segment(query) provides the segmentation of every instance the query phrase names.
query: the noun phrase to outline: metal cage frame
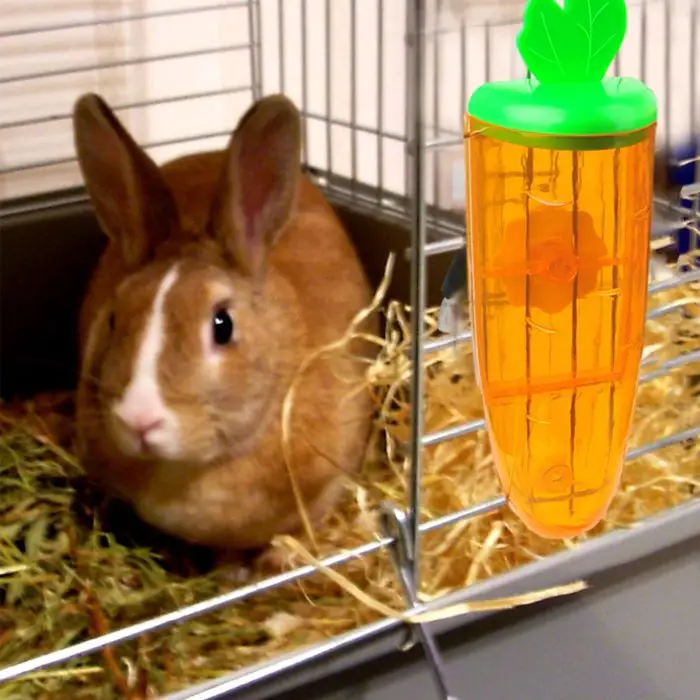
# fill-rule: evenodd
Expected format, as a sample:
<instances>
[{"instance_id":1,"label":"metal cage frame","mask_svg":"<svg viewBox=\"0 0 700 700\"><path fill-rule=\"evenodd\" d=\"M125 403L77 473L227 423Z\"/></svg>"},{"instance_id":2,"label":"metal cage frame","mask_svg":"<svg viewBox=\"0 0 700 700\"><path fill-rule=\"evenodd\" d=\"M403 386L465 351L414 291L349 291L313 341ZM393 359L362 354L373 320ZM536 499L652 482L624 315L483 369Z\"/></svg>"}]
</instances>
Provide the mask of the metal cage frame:
<instances>
[{"instance_id":1,"label":"metal cage frame","mask_svg":"<svg viewBox=\"0 0 700 700\"><path fill-rule=\"evenodd\" d=\"M407 136L405 146L411 168L407 169L408 198L395 197L380 186L374 191L356 182L354 162L351 181L344 181L330 172L310 171L334 201L346 201L379 215L402 220L410 225L411 333L419 342L412 343L410 356L411 368L422 368L425 355L457 343L470 342L470 332L423 343L428 256L458 250L464 246L463 223L448 214L429 208L426 202L426 156L429 151L462 144L462 135L428 138L425 115L426 53L426 0L408 0L406 48L407 78ZM505 507L503 496L421 524L418 520L423 449L485 428L483 419L431 433L424 432L424 387L422 371L412 371L410 386L411 399L410 440L406 447L412 469L408 508L405 512L388 504L384 514L385 536L350 551L340 552L322 560L326 568L390 547L396 556L397 571L404 587L408 608L415 612L425 607L418 604L420 545L421 534ZM256 584L252 584L93 639L0 669L0 684L61 663L237 603L259 593L300 580L317 572L315 567L305 566ZM397 620L384 620L283 658L170 695L171 700L219 698L271 678L276 674L322 657L329 652L351 647L400 624ZM84 26L212 10L223 7L247 6L250 44L230 46L223 50L250 51L250 84L239 89L250 89L254 100L263 94L261 59L260 0L236 0L189 8L175 9L84 22ZM658 238L700 223L699 187L685 193L686 204L657 201L656 224ZM424 645L441 698L450 698L434 638L428 630L416 625L414 637ZM700 436L700 426L655 441L629 452L629 459ZM699 349L642 374L641 382L650 381L682 365L700 360ZM649 294L700 281L700 269L693 268L672 279L651 284ZM68 157L0 169L0 175L24 169L55 165L72 160ZM23 32L29 34L76 26L72 24L28 28L21 31L0 31L0 40ZM35 201L9 202L2 215L37 209ZM671 304L656 308L647 315L651 319L677 311L677 305ZM42 122L44 118L0 123L0 130ZM302 94L306 95L307 58L302 38ZM0 78L0 84L32 78L31 74ZM81 201L86 197L82 192L71 192L62 201ZM135 58L114 65L135 64L155 59ZM152 103L118 105L117 111ZM464 20L460 26L462 47L466 41ZM329 112L323 119L330 130L332 120ZM148 143L148 147L168 145L167 141ZM228 92L224 90L199 95L214 96ZM351 105L352 123L356 109L354 96ZM350 32L356 38L357 28L353 20ZM307 118L312 116L302 103L302 110ZM159 104L178 100L174 98L159 100ZM284 92L284 65L280 68ZM70 117L66 115L51 115L50 119ZM378 131L381 136L381 105ZM307 30L302 18L302 36ZM697 3L693 0L693 12L697 12ZM353 139L353 155L358 146ZM466 92L464 76L461 89Z\"/></svg>"}]
</instances>

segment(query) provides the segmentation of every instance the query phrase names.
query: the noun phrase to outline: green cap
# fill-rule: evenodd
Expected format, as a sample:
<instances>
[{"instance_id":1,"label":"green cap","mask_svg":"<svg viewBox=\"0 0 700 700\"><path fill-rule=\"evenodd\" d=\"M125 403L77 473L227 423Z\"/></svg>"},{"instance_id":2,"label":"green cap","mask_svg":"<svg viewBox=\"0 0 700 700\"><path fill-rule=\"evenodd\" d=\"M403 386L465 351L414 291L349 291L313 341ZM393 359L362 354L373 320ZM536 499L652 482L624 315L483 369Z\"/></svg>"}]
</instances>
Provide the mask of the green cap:
<instances>
[{"instance_id":1,"label":"green cap","mask_svg":"<svg viewBox=\"0 0 700 700\"><path fill-rule=\"evenodd\" d=\"M654 93L643 82L629 78L604 78L623 41L627 24L627 11L625 0L564 0L563 8L554 0L528 0L524 13L523 24L516 41L518 49L532 77L520 80L484 84L473 93L468 104L468 114L481 121L507 129L544 135L579 136L613 135L638 131L654 124L657 118L657 105Z\"/></svg>"}]
</instances>

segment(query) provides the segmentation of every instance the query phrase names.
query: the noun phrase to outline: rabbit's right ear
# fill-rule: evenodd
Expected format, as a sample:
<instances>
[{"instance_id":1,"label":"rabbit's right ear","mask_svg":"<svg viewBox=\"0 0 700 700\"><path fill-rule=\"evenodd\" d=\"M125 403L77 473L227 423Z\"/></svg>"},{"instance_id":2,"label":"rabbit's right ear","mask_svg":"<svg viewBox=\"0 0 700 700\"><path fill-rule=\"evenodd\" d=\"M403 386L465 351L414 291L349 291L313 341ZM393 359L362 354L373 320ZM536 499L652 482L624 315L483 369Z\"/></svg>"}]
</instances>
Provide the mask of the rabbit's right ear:
<instances>
[{"instance_id":1,"label":"rabbit's right ear","mask_svg":"<svg viewBox=\"0 0 700 700\"><path fill-rule=\"evenodd\" d=\"M241 118L228 146L223 178L212 209L211 227L214 234L239 269L259 281L263 276L269 251L275 244L294 212L300 183L301 119L299 111L287 97L280 94L265 96L256 102Z\"/></svg>"},{"instance_id":2,"label":"rabbit's right ear","mask_svg":"<svg viewBox=\"0 0 700 700\"><path fill-rule=\"evenodd\" d=\"M86 188L101 228L113 240L119 243L127 269L133 269L143 264L153 252L156 245L167 238L175 230L178 220L177 209L169 189L164 181L156 164L135 142L102 98L90 93L79 98L75 104L73 114L74 140L78 159Z\"/></svg>"}]
</instances>

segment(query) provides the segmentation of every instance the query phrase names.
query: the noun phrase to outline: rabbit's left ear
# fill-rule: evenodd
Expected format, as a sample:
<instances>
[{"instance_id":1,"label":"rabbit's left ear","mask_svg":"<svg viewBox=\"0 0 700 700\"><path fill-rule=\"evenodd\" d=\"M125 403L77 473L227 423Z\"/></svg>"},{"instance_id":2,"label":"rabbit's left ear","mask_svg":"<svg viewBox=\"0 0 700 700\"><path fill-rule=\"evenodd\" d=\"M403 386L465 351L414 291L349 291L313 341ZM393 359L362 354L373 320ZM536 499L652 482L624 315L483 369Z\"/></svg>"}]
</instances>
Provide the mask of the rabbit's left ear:
<instances>
[{"instance_id":1,"label":"rabbit's left ear","mask_svg":"<svg viewBox=\"0 0 700 700\"><path fill-rule=\"evenodd\" d=\"M276 242L292 215L296 202L300 180L301 134L301 120L299 112L292 102L283 95L271 95L258 101L241 118L228 147L224 174L213 208L211 226L213 233L242 272L257 277L263 274L269 248Z\"/></svg>"},{"instance_id":2,"label":"rabbit's left ear","mask_svg":"<svg viewBox=\"0 0 700 700\"><path fill-rule=\"evenodd\" d=\"M101 228L113 240L118 243L127 269L135 269L146 261L159 243L167 239L178 226L178 212L172 196L157 166L144 150L139 147L103 99L98 95L88 93L79 98L75 104L73 112L74 140L79 163L86 188Z\"/></svg>"}]
</instances>

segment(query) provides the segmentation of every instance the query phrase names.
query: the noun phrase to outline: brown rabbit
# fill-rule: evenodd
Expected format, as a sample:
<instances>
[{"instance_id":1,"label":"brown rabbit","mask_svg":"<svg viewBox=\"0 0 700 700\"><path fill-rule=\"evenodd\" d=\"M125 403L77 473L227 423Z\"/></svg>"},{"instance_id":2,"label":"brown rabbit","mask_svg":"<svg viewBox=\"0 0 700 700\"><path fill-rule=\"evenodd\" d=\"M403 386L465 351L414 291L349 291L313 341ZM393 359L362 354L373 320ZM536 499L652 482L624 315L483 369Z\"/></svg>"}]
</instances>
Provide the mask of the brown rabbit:
<instances>
[{"instance_id":1,"label":"brown rabbit","mask_svg":"<svg viewBox=\"0 0 700 700\"><path fill-rule=\"evenodd\" d=\"M183 540L228 551L264 549L276 534L299 532L301 521L281 449L281 405L297 368L314 349L341 338L356 313L371 301L370 289L353 246L330 205L300 170L300 113L286 97L277 94L260 100L242 117L225 151L183 156L159 168L136 144L100 96L82 95L74 107L75 144L85 184L99 223L110 239L89 286L80 319L81 367L77 401L78 445L84 468L110 491L131 503L142 519ZM337 354L313 365L296 393L292 422L292 466L310 516L318 521L340 497L342 478L359 467L372 423L369 394L359 391L366 364Z\"/></svg>"}]
</instances>

